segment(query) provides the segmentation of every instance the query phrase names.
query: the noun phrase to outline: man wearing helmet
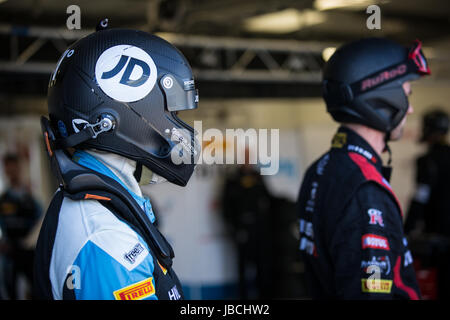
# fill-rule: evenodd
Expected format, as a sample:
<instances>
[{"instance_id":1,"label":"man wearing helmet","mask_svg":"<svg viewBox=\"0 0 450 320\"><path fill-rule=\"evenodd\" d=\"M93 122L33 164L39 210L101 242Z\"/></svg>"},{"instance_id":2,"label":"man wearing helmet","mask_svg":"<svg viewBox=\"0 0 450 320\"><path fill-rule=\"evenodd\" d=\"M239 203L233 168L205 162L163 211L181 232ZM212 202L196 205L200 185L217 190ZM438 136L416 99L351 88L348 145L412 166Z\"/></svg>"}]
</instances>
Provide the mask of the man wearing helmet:
<instances>
[{"instance_id":1,"label":"man wearing helmet","mask_svg":"<svg viewBox=\"0 0 450 320\"><path fill-rule=\"evenodd\" d=\"M193 129L176 116L177 111L197 108L198 97L190 66L182 54L173 46L159 37L135 30L117 29L103 29L76 42L64 52L50 80L48 93L49 119L43 117L41 121L47 152L60 186L55 194L46 214L37 244L35 263L35 297L41 299L118 299L122 300L153 299L182 299L183 293L179 281L171 266L174 255L171 247L153 224L155 219L149 199L143 196L140 185L166 180L181 186L186 185L193 171L198 152Z\"/></svg>"},{"instance_id":2,"label":"man wearing helmet","mask_svg":"<svg viewBox=\"0 0 450 320\"><path fill-rule=\"evenodd\" d=\"M448 196L450 193L450 147L446 141L446 135L450 126L449 116L442 110L436 109L425 114L423 118L421 142L427 144L428 148L427 153L418 158L416 164L417 169L416 174L416 191L409 208L407 219L405 225L405 232L408 233L418 231L421 225L426 233L433 233L446 236L450 236L450 200Z\"/></svg>"},{"instance_id":3,"label":"man wearing helmet","mask_svg":"<svg viewBox=\"0 0 450 320\"><path fill-rule=\"evenodd\" d=\"M449 298L448 288L450 283L448 272L450 266L450 147L446 139L450 124L449 116L443 109L437 108L428 112L423 116L422 129L422 135L419 142L427 144L428 149L426 153L417 158L416 165L416 190L410 203L405 225L405 232L415 245L412 250L417 249L417 256L420 260L421 268L437 268L437 291L439 300ZM427 247L426 252L421 253L419 248Z\"/></svg>"},{"instance_id":4,"label":"man wearing helmet","mask_svg":"<svg viewBox=\"0 0 450 320\"><path fill-rule=\"evenodd\" d=\"M410 50L394 42L385 39L369 38L347 44L338 49L326 64L323 75L323 94L329 114L341 125L332 141L331 149L312 164L305 174L298 200L300 224L300 248L306 267L306 275L313 298L350 299L419 299L420 295L406 239L403 234L402 209L388 181L390 177L390 167L383 167L381 153L389 150L388 141L401 139L407 114L413 111L408 101L411 90L409 81L430 73L421 50L421 44L417 40Z\"/></svg>"}]
</instances>

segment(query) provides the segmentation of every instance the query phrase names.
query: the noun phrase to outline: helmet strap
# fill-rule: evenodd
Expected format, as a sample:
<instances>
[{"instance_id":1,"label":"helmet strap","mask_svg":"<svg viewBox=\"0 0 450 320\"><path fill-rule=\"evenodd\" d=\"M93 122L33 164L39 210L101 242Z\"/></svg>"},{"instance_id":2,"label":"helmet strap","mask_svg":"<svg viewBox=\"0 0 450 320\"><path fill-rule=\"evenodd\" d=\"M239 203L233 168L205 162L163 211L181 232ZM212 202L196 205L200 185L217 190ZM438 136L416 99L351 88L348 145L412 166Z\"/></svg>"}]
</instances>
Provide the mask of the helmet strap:
<instances>
[{"instance_id":1,"label":"helmet strap","mask_svg":"<svg viewBox=\"0 0 450 320\"><path fill-rule=\"evenodd\" d=\"M383 166L382 169L382 174L385 179L389 182L391 177L392 172L392 168L391 164L392 160L392 152L388 143L390 139L391 133L392 132L388 131L385 136L384 140L385 144L385 149L383 150L388 152L388 159L387 166Z\"/></svg>"},{"instance_id":2,"label":"helmet strap","mask_svg":"<svg viewBox=\"0 0 450 320\"><path fill-rule=\"evenodd\" d=\"M136 164L136 168L133 175L134 175L134 176L138 183L140 182L142 175L142 170L143 166L141 162L137 161Z\"/></svg>"},{"instance_id":3,"label":"helmet strap","mask_svg":"<svg viewBox=\"0 0 450 320\"><path fill-rule=\"evenodd\" d=\"M114 128L115 122L107 117L102 117L98 122L93 124L85 123L84 128L78 132L64 138L60 138L55 141L55 145L56 149L64 149L74 147L86 141L97 138L98 134L109 131Z\"/></svg>"}]
</instances>

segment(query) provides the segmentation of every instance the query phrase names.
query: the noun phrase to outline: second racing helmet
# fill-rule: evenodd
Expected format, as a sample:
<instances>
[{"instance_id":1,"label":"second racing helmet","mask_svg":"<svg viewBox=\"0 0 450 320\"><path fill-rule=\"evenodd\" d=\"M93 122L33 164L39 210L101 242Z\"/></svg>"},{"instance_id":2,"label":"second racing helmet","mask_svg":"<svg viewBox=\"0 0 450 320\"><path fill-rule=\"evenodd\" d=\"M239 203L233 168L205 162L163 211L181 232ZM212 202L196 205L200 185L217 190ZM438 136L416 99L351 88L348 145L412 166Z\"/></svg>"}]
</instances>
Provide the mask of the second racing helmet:
<instances>
[{"instance_id":1,"label":"second racing helmet","mask_svg":"<svg viewBox=\"0 0 450 320\"><path fill-rule=\"evenodd\" d=\"M323 74L323 95L329 112L335 121L340 122L357 123L365 125L383 132L390 133L401 121L409 107L408 99L401 85L407 81L416 79L422 75L430 74L430 70L421 48L421 42L416 40L410 49L390 40L381 38L366 38L346 44L337 50L326 63Z\"/></svg>"}]
</instances>

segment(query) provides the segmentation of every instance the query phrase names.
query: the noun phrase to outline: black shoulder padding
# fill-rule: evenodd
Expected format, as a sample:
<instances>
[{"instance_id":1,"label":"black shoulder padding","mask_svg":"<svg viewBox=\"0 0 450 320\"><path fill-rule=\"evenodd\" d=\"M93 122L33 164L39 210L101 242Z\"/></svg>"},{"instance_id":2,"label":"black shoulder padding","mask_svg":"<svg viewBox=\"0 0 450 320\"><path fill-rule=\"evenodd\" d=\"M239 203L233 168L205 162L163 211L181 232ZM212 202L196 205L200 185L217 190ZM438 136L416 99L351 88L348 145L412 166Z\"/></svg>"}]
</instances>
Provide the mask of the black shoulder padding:
<instances>
[{"instance_id":1,"label":"black shoulder padding","mask_svg":"<svg viewBox=\"0 0 450 320\"><path fill-rule=\"evenodd\" d=\"M58 191L54 196L50 204L44 219L36 246L34 258L34 277L33 290L32 294L34 299L41 300L53 300L53 296L52 292L51 283L49 276L49 272L52 253L59 219L59 214L63 199L64 199L64 192Z\"/></svg>"}]
</instances>

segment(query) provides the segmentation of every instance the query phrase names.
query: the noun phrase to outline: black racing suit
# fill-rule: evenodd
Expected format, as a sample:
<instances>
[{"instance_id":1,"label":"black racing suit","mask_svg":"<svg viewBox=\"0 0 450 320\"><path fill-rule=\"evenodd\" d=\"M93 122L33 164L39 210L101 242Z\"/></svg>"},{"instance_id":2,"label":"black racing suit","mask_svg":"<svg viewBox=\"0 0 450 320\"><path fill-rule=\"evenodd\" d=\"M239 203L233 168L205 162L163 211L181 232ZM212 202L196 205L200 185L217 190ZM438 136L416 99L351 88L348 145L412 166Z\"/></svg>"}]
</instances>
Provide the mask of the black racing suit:
<instances>
[{"instance_id":1,"label":"black racing suit","mask_svg":"<svg viewBox=\"0 0 450 320\"><path fill-rule=\"evenodd\" d=\"M305 265L310 292L313 298L320 299L419 299L420 295L410 253L403 232L402 213L400 205L388 182L382 175L382 160L366 141L352 130L341 126L333 139L331 149L316 161L306 172L299 195L298 204L300 223L300 248Z\"/></svg>"},{"instance_id":2,"label":"black racing suit","mask_svg":"<svg viewBox=\"0 0 450 320\"><path fill-rule=\"evenodd\" d=\"M416 164L416 191L410 205L405 225L405 232L408 233L414 229L419 221L423 221L425 226L425 233L436 233L445 236L450 237L450 146L443 144L434 144L426 154L418 158Z\"/></svg>"},{"instance_id":3,"label":"black racing suit","mask_svg":"<svg viewBox=\"0 0 450 320\"><path fill-rule=\"evenodd\" d=\"M411 200L405 225L405 233L411 237L411 249L419 261L420 268L437 268L437 280L438 298L444 300L450 298L450 293L448 289L450 285L450 278L449 274L450 264L450 146L442 143L438 143L431 146L426 154L418 158L416 164L416 190L414 196ZM419 233L415 233L416 229Z\"/></svg>"},{"instance_id":4,"label":"black racing suit","mask_svg":"<svg viewBox=\"0 0 450 320\"><path fill-rule=\"evenodd\" d=\"M3 230L3 238L0 234L0 255L4 254L6 259L5 268L3 275L0 279L5 284L8 295L10 299L18 299L17 282L19 273L23 273L30 284L33 282L33 249L24 247L23 242L43 211L40 206L30 193L22 189L15 189L11 188L0 196L0 230ZM0 264L0 268L4 267Z\"/></svg>"}]
</instances>

